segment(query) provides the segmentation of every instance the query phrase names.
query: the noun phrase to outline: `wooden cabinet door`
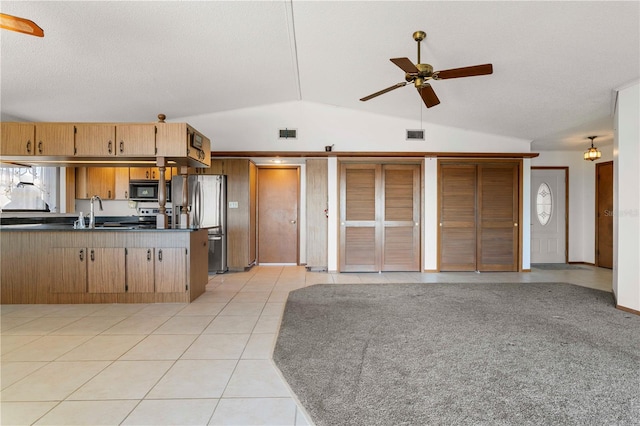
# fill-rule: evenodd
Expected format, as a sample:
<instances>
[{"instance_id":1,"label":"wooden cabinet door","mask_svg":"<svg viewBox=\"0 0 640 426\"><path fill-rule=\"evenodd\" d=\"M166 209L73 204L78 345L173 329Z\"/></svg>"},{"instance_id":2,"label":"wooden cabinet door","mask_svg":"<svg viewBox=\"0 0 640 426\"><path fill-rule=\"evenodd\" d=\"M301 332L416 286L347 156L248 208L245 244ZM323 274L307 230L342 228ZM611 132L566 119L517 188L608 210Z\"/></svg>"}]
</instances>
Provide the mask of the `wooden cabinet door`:
<instances>
[{"instance_id":1,"label":"wooden cabinet door","mask_svg":"<svg viewBox=\"0 0 640 426\"><path fill-rule=\"evenodd\" d=\"M115 170L115 199L123 200L129 198L129 168L125 167L116 167Z\"/></svg>"},{"instance_id":2,"label":"wooden cabinet door","mask_svg":"<svg viewBox=\"0 0 640 426\"><path fill-rule=\"evenodd\" d=\"M128 248L126 251L126 290L130 293L152 293L155 291L154 260L154 248Z\"/></svg>"},{"instance_id":3,"label":"wooden cabinet door","mask_svg":"<svg viewBox=\"0 0 640 426\"><path fill-rule=\"evenodd\" d=\"M55 279L51 281L50 292L55 293L87 293L87 248L73 248L58 248L54 249L54 256L57 260L55 267L59 269Z\"/></svg>"},{"instance_id":4,"label":"wooden cabinet door","mask_svg":"<svg viewBox=\"0 0 640 426\"><path fill-rule=\"evenodd\" d=\"M97 195L103 199L115 199L115 168L111 167L87 167L87 184L88 198L90 198L94 195Z\"/></svg>"},{"instance_id":5,"label":"wooden cabinet door","mask_svg":"<svg viewBox=\"0 0 640 426\"><path fill-rule=\"evenodd\" d=\"M36 123L35 128L35 155L42 156L73 156L75 149L74 137L75 129L73 124L67 123Z\"/></svg>"},{"instance_id":6,"label":"wooden cabinet door","mask_svg":"<svg viewBox=\"0 0 640 426\"><path fill-rule=\"evenodd\" d=\"M476 265L476 168L475 164L466 165L452 164L446 164L440 166L439 187L439 226L440 230L439 237L439 271L476 271Z\"/></svg>"},{"instance_id":7,"label":"wooden cabinet door","mask_svg":"<svg viewBox=\"0 0 640 426\"><path fill-rule=\"evenodd\" d=\"M0 155L5 156L18 156L33 155L35 151L35 125L31 123L7 122L3 122L1 125L1 133Z\"/></svg>"},{"instance_id":8,"label":"wooden cabinet door","mask_svg":"<svg viewBox=\"0 0 640 426\"><path fill-rule=\"evenodd\" d=\"M115 131L115 125L111 124L76 124L75 149L76 156L87 157L98 156L102 157L107 156L114 156L116 152Z\"/></svg>"},{"instance_id":9,"label":"wooden cabinet door","mask_svg":"<svg viewBox=\"0 0 640 426\"><path fill-rule=\"evenodd\" d=\"M517 271L519 223L518 174L518 166L514 164L479 164L478 169L478 186L477 193L478 197L477 246L477 271Z\"/></svg>"},{"instance_id":10,"label":"wooden cabinet door","mask_svg":"<svg viewBox=\"0 0 640 426\"><path fill-rule=\"evenodd\" d=\"M124 124L122 125L116 125L116 143L117 141L116 155L125 157L148 156L156 156L156 150L155 140L156 134L156 128L154 124Z\"/></svg>"},{"instance_id":11,"label":"wooden cabinet door","mask_svg":"<svg viewBox=\"0 0 640 426\"><path fill-rule=\"evenodd\" d=\"M125 293L125 248L89 248L89 258L87 262L87 287L89 293Z\"/></svg>"},{"instance_id":12,"label":"wooden cabinet door","mask_svg":"<svg viewBox=\"0 0 640 426\"><path fill-rule=\"evenodd\" d=\"M129 169L129 176L130 180L147 180L151 179L150 167L132 167L130 168Z\"/></svg>"},{"instance_id":13,"label":"wooden cabinet door","mask_svg":"<svg viewBox=\"0 0 640 426\"><path fill-rule=\"evenodd\" d=\"M382 210L382 271L420 271L420 167L416 165L393 165L389 164L382 167L382 185L384 190Z\"/></svg>"},{"instance_id":14,"label":"wooden cabinet door","mask_svg":"<svg viewBox=\"0 0 640 426\"><path fill-rule=\"evenodd\" d=\"M157 293L181 293L187 291L187 275L186 271L187 255L185 248L157 248L155 255L155 288Z\"/></svg>"},{"instance_id":15,"label":"wooden cabinet door","mask_svg":"<svg viewBox=\"0 0 640 426\"><path fill-rule=\"evenodd\" d=\"M380 272L379 260L381 256L381 247L378 243L381 239L381 229L376 203L378 182L381 177L379 164L351 164L342 166L341 177L341 195L343 199L340 206L340 272Z\"/></svg>"}]
</instances>

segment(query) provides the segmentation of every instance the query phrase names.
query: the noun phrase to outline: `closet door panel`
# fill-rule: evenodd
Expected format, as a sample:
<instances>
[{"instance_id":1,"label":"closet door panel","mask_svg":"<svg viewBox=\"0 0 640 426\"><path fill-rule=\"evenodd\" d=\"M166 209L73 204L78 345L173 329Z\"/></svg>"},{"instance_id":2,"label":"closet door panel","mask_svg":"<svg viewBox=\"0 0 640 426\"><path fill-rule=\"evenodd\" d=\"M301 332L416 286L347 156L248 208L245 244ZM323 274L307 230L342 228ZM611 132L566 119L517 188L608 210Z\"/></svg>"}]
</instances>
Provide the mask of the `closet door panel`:
<instances>
[{"instance_id":1,"label":"closet door panel","mask_svg":"<svg viewBox=\"0 0 640 426\"><path fill-rule=\"evenodd\" d=\"M517 271L518 211L518 183L517 166L513 164L498 165L494 164L478 165L478 204L479 208L477 248L478 252L478 271Z\"/></svg>"},{"instance_id":2,"label":"closet door panel","mask_svg":"<svg viewBox=\"0 0 640 426\"><path fill-rule=\"evenodd\" d=\"M377 243L380 239L380 227L377 222L379 214L376 199L380 176L379 173L380 165L370 164L351 164L341 166L341 192L344 198L341 202L341 210L340 235L341 241L340 270L344 272L376 272L380 270L379 265L380 249Z\"/></svg>"},{"instance_id":3,"label":"closet door panel","mask_svg":"<svg viewBox=\"0 0 640 426\"><path fill-rule=\"evenodd\" d=\"M440 271L476 271L476 190L477 186L476 173L476 165L442 164L440 171L439 197L440 201L439 222L440 230L439 249Z\"/></svg>"},{"instance_id":4,"label":"closet door panel","mask_svg":"<svg viewBox=\"0 0 640 426\"><path fill-rule=\"evenodd\" d=\"M382 271L420 271L420 169L418 165L393 165L389 164L383 166L383 214Z\"/></svg>"}]
</instances>

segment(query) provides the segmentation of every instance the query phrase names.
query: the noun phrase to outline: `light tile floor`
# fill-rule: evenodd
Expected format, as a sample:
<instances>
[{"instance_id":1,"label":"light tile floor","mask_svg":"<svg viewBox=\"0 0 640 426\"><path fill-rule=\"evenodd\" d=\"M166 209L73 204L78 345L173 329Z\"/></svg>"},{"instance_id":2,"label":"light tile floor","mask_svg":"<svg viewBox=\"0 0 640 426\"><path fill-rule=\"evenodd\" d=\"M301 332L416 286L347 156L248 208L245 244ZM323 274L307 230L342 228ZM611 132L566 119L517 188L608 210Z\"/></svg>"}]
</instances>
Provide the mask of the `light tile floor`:
<instances>
[{"instance_id":1,"label":"light tile floor","mask_svg":"<svg viewBox=\"0 0 640 426\"><path fill-rule=\"evenodd\" d=\"M307 425L308 420L270 358L288 293L292 290L319 283L333 283L534 282L567 282L611 292L612 275L610 270L586 266L579 270L548 271L535 269L529 273L394 273L343 274L307 272L304 267L282 266L258 266L247 272L210 276L206 293L190 304L74 305L1 305L1 425L118 425Z\"/></svg>"}]
</instances>

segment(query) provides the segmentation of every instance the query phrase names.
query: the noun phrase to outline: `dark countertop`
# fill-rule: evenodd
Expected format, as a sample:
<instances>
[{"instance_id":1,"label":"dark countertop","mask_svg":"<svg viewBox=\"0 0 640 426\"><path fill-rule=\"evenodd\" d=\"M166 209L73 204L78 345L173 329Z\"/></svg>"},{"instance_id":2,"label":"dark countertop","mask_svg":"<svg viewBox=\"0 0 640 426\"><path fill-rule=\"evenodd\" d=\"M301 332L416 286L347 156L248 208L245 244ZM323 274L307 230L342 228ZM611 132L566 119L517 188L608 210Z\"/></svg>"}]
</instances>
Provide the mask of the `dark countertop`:
<instances>
[{"instance_id":1,"label":"dark countertop","mask_svg":"<svg viewBox=\"0 0 640 426\"><path fill-rule=\"evenodd\" d=\"M68 214L32 216L16 216L3 213L0 217L0 231L96 231L193 231L193 229L159 229L155 228L155 221L148 222L140 222L139 216L96 216L95 220L96 228L91 229L87 227L85 228L74 229L73 224L77 220L77 216ZM85 227L88 223L88 217L85 217Z\"/></svg>"}]
</instances>

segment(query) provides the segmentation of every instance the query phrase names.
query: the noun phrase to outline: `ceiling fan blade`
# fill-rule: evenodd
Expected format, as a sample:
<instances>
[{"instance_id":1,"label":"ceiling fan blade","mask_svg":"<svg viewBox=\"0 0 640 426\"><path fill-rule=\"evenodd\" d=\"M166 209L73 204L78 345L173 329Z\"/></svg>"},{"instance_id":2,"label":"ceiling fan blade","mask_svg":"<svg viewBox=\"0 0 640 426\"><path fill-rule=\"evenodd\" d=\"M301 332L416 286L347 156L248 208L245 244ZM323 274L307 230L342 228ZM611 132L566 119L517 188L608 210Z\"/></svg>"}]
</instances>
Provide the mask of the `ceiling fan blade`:
<instances>
[{"instance_id":1,"label":"ceiling fan blade","mask_svg":"<svg viewBox=\"0 0 640 426\"><path fill-rule=\"evenodd\" d=\"M404 86L408 84L407 82L401 82L377 92L367 96L360 99L360 101L367 101L373 98L388 92Z\"/></svg>"},{"instance_id":2,"label":"ceiling fan blade","mask_svg":"<svg viewBox=\"0 0 640 426\"><path fill-rule=\"evenodd\" d=\"M432 87L428 84L424 84L419 88L417 89L421 97L427 108L429 108L439 104L440 102Z\"/></svg>"},{"instance_id":3,"label":"ceiling fan blade","mask_svg":"<svg viewBox=\"0 0 640 426\"><path fill-rule=\"evenodd\" d=\"M6 14L0 13L0 28L23 33L31 35L40 37L44 37L44 31L36 24L30 20Z\"/></svg>"},{"instance_id":4,"label":"ceiling fan blade","mask_svg":"<svg viewBox=\"0 0 640 426\"><path fill-rule=\"evenodd\" d=\"M414 74L420 73L418 69L408 58L404 57L402 58L391 58L390 61L392 62L400 68L407 73Z\"/></svg>"},{"instance_id":5,"label":"ceiling fan blade","mask_svg":"<svg viewBox=\"0 0 640 426\"><path fill-rule=\"evenodd\" d=\"M441 79L445 79L467 77L474 76L492 74L493 70L492 64L485 64L479 65L452 69L434 72L434 79L438 80Z\"/></svg>"}]
</instances>

